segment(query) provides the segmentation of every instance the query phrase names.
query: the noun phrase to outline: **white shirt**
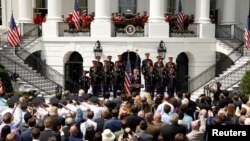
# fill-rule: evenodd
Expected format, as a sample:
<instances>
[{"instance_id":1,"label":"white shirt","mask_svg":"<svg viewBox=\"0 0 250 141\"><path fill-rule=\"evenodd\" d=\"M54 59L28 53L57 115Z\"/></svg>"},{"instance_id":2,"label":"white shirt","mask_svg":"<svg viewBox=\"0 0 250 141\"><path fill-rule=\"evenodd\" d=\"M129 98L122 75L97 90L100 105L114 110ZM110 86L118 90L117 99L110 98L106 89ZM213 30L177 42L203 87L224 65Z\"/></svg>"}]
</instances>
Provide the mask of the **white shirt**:
<instances>
[{"instance_id":1,"label":"white shirt","mask_svg":"<svg viewBox=\"0 0 250 141\"><path fill-rule=\"evenodd\" d=\"M89 119L86 119L88 120L83 123L81 123L80 128L81 131L83 135L83 138L85 138L85 133L87 128L91 126L93 126L96 131L97 125L97 123Z\"/></svg>"}]
</instances>

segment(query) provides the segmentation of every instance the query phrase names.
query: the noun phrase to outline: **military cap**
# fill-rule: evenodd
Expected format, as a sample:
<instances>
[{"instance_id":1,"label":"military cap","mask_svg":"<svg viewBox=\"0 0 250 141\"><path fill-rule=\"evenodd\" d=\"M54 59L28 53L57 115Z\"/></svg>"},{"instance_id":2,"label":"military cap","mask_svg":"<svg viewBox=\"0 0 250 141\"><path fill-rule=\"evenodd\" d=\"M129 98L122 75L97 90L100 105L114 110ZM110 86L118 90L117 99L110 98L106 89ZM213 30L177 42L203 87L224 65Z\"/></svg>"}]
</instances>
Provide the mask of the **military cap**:
<instances>
[{"instance_id":1,"label":"military cap","mask_svg":"<svg viewBox=\"0 0 250 141\"><path fill-rule=\"evenodd\" d=\"M155 57L157 58L161 58L161 56L159 55L157 56Z\"/></svg>"}]
</instances>

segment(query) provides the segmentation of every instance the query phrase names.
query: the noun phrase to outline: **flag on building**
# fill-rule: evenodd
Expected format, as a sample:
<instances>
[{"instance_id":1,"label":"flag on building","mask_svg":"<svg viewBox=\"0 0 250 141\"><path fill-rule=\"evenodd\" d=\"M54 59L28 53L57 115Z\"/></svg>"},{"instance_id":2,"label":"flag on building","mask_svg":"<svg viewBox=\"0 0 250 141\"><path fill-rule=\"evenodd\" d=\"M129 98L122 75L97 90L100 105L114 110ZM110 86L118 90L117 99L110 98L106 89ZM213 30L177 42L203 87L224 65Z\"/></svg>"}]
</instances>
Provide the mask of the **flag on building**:
<instances>
[{"instance_id":1,"label":"flag on building","mask_svg":"<svg viewBox=\"0 0 250 141\"><path fill-rule=\"evenodd\" d=\"M248 16L245 28L244 36L245 42L245 46L247 49L250 48L250 19Z\"/></svg>"},{"instance_id":2,"label":"flag on building","mask_svg":"<svg viewBox=\"0 0 250 141\"><path fill-rule=\"evenodd\" d=\"M80 27L80 15L79 6L77 0L75 0L74 5L74 7L72 19L75 25L76 29L79 29Z\"/></svg>"},{"instance_id":3,"label":"flag on building","mask_svg":"<svg viewBox=\"0 0 250 141\"><path fill-rule=\"evenodd\" d=\"M12 12L10 20L9 29L7 37L7 43L10 44L14 49L20 42L20 35L14 19L13 14Z\"/></svg>"},{"instance_id":4,"label":"flag on building","mask_svg":"<svg viewBox=\"0 0 250 141\"><path fill-rule=\"evenodd\" d=\"M126 94L131 94L130 92L130 88L131 80L130 82L131 70L131 65L129 57L129 54L127 60L126 65L125 76L124 85L124 89Z\"/></svg>"},{"instance_id":5,"label":"flag on building","mask_svg":"<svg viewBox=\"0 0 250 141\"><path fill-rule=\"evenodd\" d=\"M180 31L184 31L184 16L182 7L181 2L181 0L179 0L178 12L177 19L177 26Z\"/></svg>"}]
</instances>

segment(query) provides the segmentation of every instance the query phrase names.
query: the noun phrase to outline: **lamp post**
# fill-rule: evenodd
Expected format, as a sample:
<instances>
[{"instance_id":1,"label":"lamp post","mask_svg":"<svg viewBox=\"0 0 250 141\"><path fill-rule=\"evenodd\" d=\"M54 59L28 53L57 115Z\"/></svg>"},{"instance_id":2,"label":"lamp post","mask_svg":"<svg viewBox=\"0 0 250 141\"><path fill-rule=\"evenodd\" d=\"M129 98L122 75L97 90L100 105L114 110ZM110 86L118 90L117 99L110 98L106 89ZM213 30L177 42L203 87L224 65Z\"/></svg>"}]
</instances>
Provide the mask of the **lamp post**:
<instances>
[{"instance_id":1,"label":"lamp post","mask_svg":"<svg viewBox=\"0 0 250 141\"><path fill-rule=\"evenodd\" d=\"M98 42L96 42L93 50L94 52L95 57L98 56L100 56L101 58L103 50L102 49L101 44L99 40L96 41Z\"/></svg>"},{"instance_id":2,"label":"lamp post","mask_svg":"<svg viewBox=\"0 0 250 141\"><path fill-rule=\"evenodd\" d=\"M161 56L162 61L164 59L165 59L166 54L167 50L165 46L165 43L161 40L159 44L159 46L157 50L158 51L158 55Z\"/></svg>"}]
</instances>

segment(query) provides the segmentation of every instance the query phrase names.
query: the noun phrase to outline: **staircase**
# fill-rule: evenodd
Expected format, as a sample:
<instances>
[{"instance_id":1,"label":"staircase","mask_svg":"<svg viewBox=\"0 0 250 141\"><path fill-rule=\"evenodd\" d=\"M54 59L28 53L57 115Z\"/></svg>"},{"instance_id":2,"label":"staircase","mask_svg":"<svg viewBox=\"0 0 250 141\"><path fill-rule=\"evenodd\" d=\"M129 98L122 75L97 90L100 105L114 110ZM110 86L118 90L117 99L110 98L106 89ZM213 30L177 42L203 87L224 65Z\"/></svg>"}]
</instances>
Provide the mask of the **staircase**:
<instances>
[{"instance_id":1,"label":"staircase","mask_svg":"<svg viewBox=\"0 0 250 141\"><path fill-rule=\"evenodd\" d=\"M243 30L236 26L235 27L234 36L232 39L231 34L231 26L218 26L216 30L216 35L217 39L216 46L216 51L219 52L223 52L227 57L221 58L217 58L217 59L216 63L189 81L189 92L192 93L192 99L195 99L194 100L198 98L200 94L205 93L205 91L204 87L207 88L207 86L212 86L213 83L221 81L222 86L224 85L225 87L221 87L227 89L233 86L228 87L227 83L229 79L228 77L230 73L234 72L241 67L246 64L246 63L249 59L249 57L245 56L243 56L243 41L242 37L243 33ZM222 64L228 69L221 68ZM231 60L227 59L227 58L228 56ZM241 76L238 78L241 79ZM232 84L232 82L229 83ZM220 70L222 71L217 71ZM234 80L237 81L239 80Z\"/></svg>"},{"instance_id":2,"label":"staircase","mask_svg":"<svg viewBox=\"0 0 250 141\"><path fill-rule=\"evenodd\" d=\"M0 38L1 38L1 47L2 47L0 51L0 63L4 65L9 73L14 74L18 74L20 79L21 80L33 86L39 90L46 93L47 94L53 94L57 91L62 91L63 86L63 75L59 73L55 70L47 65L39 58L34 55L29 53L29 52L24 48L31 44L35 42L33 41L39 40L38 34L33 34L37 31L37 27L35 27L25 33L21 38L21 42L17 48L17 50L15 50L11 47L6 44L6 42L7 34L2 34ZM27 64L24 63L24 61L28 56L32 58L40 67L36 70L32 67L31 67Z\"/></svg>"}]
</instances>

